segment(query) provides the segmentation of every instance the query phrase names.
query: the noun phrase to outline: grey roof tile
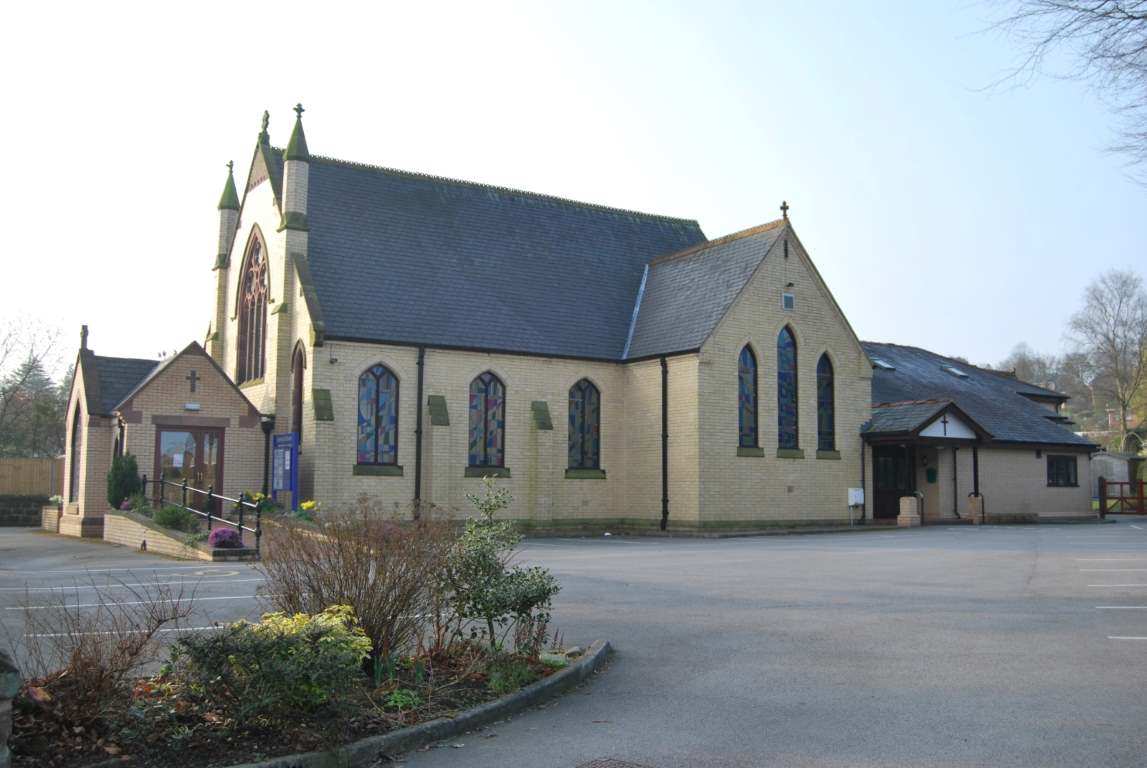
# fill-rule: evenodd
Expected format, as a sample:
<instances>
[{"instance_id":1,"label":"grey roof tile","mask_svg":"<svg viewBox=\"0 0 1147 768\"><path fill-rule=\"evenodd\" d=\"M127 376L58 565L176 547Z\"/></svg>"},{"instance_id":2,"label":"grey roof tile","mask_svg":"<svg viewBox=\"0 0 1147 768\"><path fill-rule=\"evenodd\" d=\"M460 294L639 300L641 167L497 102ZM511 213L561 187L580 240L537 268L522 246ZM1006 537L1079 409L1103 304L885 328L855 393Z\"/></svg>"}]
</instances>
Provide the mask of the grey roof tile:
<instances>
[{"instance_id":1,"label":"grey roof tile","mask_svg":"<svg viewBox=\"0 0 1147 768\"><path fill-rule=\"evenodd\" d=\"M681 253L657 259L651 263L635 321L627 358L634 359L699 348L728 310L765 256L786 230L783 221L777 221L693 247Z\"/></svg>"},{"instance_id":2,"label":"grey roof tile","mask_svg":"<svg viewBox=\"0 0 1147 768\"><path fill-rule=\"evenodd\" d=\"M705 240L697 222L619 210L529 193L312 156L308 198L309 258L315 290L323 311L327 337L617 360L622 356L644 265L658 255L675 252Z\"/></svg>"},{"instance_id":3,"label":"grey roof tile","mask_svg":"<svg viewBox=\"0 0 1147 768\"><path fill-rule=\"evenodd\" d=\"M96 382L85 381L86 388L93 388L98 395L97 402L89 402L89 407L93 412L104 415L110 414L126 395L148 376L160 363L154 360L98 356L89 352L90 367L85 367L85 371L95 375Z\"/></svg>"},{"instance_id":4,"label":"grey roof tile","mask_svg":"<svg viewBox=\"0 0 1147 768\"><path fill-rule=\"evenodd\" d=\"M1002 375L915 347L863 341L863 347L872 360L880 359L892 365L893 371L874 366L872 385L873 423L866 431L897 431L883 425L900 423L917 415L909 408L881 408L881 405L929 400L952 402L991 435L994 441L1088 447L1091 442L1048 418L1051 413L1047 408L1024 397L1021 392L1037 392L1040 388L1009 376ZM953 375L944 368L953 367L963 373L964 377Z\"/></svg>"}]
</instances>

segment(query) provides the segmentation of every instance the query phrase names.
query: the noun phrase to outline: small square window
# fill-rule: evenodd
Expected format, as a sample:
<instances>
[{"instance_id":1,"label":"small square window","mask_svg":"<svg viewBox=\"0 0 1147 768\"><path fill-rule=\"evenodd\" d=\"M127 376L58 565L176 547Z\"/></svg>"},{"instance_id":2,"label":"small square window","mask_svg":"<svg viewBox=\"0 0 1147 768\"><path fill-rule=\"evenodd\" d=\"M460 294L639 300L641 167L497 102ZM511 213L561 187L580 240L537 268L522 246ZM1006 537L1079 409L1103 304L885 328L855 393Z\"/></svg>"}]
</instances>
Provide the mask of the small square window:
<instances>
[{"instance_id":1,"label":"small square window","mask_svg":"<svg viewBox=\"0 0 1147 768\"><path fill-rule=\"evenodd\" d=\"M1077 487L1078 483L1077 468L1077 460L1076 456L1047 455L1047 483L1049 487Z\"/></svg>"},{"instance_id":2,"label":"small square window","mask_svg":"<svg viewBox=\"0 0 1147 768\"><path fill-rule=\"evenodd\" d=\"M794 310L795 306L795 297L794 293L784 292L782 294L782 309L788 311Z\"/></svg>"}]
</instances>

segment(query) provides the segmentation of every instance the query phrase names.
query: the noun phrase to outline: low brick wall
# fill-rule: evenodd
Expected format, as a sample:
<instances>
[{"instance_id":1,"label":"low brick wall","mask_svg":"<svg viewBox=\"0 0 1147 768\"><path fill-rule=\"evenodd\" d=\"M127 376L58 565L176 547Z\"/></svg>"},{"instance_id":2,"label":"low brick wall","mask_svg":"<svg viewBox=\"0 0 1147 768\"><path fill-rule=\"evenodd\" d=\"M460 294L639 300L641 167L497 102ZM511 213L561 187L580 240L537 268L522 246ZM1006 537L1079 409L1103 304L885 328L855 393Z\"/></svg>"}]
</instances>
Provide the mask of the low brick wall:
<instances>
[{"instance_id":1,"label":"low brick wall","mask_svg":"<svg viewBox=\"0 0 1147 768\"><path fill-rule=\"evenodd\" d=\"M103 538L104 517L83 517L77 514L72 514L65 511L59 518L57 532L62 535L87 538Z\"/></svg>"},{"instance_id":2,"label":"low brick wall","mask_svg":"<svg viewBox=\"0 0 1147 768\"><path fill-rule=\"evenodd\" d=\"M211 555L185 543L182 538L185 534L178 532L165 530L143 517L134 513L110 512L104 515L103 537L105 541L152 553L190 560L211 560Z\"/></svg>"},{"instance_id":3,"label":"low brick wall","mask_svg":"<svg viewBox=\"0 0 1147 768\"><path fill-rule=\"evenodd\" d=\"M184 541L187 534L160 527L146 517L133 512L109 512L104 515L103 537L106 541L139 550L186 560L223 561L248 561L256 559L253 549L213 549L188 544Z\"/></svg>"},{"instance_id":4,"label":"low brick wall","mask_svg":"<svg viewBox=\"0 0 1147 768\"><path fill-rule=\"evenodd\" d=\"M18 671L6 653L0 649L0 768L9 768L11 760L8 743L12 728L12 701L19 689L21 679Z\"/></svg>"},{"instance_id":5,"label":"low brick wall","mask_svg":"<svg viewBox=\"0 0 1147 768\"><path fill-rule=\"evenodd\" d=\"M59 521L62 511L60 507L56 505L44 505L41 509L41 528L46 531L54 533L59 533Z\"/></svg>"},{"instance_id":6,"label":"low brick wall","mask_svg":"<svg viewBox=\"0 0 1147 768\"><path fill-rule=\"evenodd\" d=\"M48 496L32 495L0 495L0 527L15 527L20 526L35 527L41 525L41 509L48 501Z\"/></svg>"}]
</instances>

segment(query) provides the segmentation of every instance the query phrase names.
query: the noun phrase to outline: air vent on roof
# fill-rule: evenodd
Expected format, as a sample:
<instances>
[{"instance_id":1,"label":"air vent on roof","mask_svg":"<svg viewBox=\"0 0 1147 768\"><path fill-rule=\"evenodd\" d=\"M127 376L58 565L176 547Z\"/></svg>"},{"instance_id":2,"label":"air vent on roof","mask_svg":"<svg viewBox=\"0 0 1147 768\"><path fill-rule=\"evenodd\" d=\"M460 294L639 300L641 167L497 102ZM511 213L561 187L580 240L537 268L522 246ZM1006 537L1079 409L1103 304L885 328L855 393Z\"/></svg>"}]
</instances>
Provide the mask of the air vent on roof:
<instances>
[{"instance_id":1,"label":"air vent on roof","mask_svg":"<svg viewBox=\"0 0 1147 768\"><path fill-rule=\"evenodd\" d=\"M882 359L878 358L871 358L873 365L884 370L895 370L895 367L886 361Z\"/></svg>"},{"instance_id":2,"label":"air vent on roof","mask_svg":"<svg viewBox=\"0 0 1147 768\"><path fill-rule=\"evenodd\" d=\"M967 378L970 376L968 374L952 366L942 366L942 370L950 374L959 378Z\"/></svg>"}]
</instances>

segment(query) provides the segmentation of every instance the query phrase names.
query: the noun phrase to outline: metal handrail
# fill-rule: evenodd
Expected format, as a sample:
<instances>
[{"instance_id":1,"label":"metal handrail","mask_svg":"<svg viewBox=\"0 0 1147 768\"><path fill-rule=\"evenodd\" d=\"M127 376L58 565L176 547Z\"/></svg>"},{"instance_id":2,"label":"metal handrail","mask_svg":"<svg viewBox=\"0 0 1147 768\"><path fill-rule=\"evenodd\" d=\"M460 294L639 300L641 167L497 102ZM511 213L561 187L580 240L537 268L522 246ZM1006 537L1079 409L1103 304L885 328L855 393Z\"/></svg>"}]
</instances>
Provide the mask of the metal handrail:
<instances>
[{"instance_id":1,"label":"metal handrail","mask_svg":"<svg viewBox=\"0 0 1147 768\"><path fill-rule=\"evenodd\" d=\"M262 505L249 500L246 494L241 492L238 498L232 498L214 492L213 485L204 490L189 486L186 478L180 483L168 481L161 472L159 478L150 482L157 489L156 500L161 504L172 504L206 519L208 532L212 530L213 520L241 531L247 531L254 535L256 556L260 554ZM211 509L215 500L231 503L238 517L238 523L212 513ZM188 505L188 493L198 494L205 497L207 512ZM179 503L165 498L164 489L167 487L179 489L181 495ZM255 527L244 525L246 513L248 509L255 513ZM141 492L146 498L149 479L144 474L141 479Z\"/></svg>"}]
</instances>

